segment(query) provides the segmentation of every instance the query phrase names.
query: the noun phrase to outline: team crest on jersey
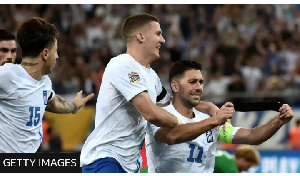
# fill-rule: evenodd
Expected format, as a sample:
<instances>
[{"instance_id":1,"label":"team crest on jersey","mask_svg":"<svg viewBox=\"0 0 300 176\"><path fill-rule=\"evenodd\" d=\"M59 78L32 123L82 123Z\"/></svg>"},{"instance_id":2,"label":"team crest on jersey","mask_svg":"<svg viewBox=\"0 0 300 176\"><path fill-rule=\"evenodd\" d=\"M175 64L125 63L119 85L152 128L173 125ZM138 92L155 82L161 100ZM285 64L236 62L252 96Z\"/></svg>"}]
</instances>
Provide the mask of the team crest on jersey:
<instances>
[{"instance_id":1,"label":"team crest on jersey","mask_svg":"<svg viewBox=\"0 0 300 176\"><path fill-rule=\"evenodd\" d=\"M43 93L44 105L47 105L47 91L44 90Z\"/></svg>"},{"instance_id":2,"label":"team crest on jersey","mask_svg":"<svg viewBox=\"0 0 300 176\"><path fill-rule=\"evenodd\" d=\"M132 72L128 74L128 76L130 80L131 83L136 83L134 82L140 81L140 77L138 73L136 72Z\"/></svg>"},{"instance_id":3,"label":"team crest on jersey","mask_svg":"<svg viewBox=\"0 0 300 176\"><path fill-rule=\"evenodd\" d=\"M206 132L207 142L208 143L214 142L213 141L213 137L212 130L210 130Z\"/></svg>"}]
</instances>

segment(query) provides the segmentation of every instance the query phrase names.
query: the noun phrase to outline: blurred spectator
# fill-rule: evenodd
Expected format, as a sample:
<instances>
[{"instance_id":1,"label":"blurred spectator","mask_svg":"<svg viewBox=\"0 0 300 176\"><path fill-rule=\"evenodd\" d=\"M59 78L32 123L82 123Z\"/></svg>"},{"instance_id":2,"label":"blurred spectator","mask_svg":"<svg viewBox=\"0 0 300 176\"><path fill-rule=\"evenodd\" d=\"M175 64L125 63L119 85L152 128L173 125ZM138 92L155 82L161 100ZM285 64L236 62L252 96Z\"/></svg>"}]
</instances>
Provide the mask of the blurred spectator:
<instances>
[{"instance_id":1,"label":"blurred spectator","mask_svg":"<svg viewBox=\"0 0 300 176\"><path fill-rule=\"evenodd\" d=\"M42 143L39 149L38 148L38 152L61 152L62 150L62 142L60 137L56 130L53 129L53 127L51 127L48 121L44 118L43 119L42 123L43 127L43 136Z\"/></svg>"},{"instance_id":2,"label":"blurred spectator","mask_svg":"<svg viewBox=\"0 0 300 176\"><path fill-rule=\"evenodd\" d=\"M219 72L212 74L209 76L211 77L205 87L205 91L204 94L208 101L215 102L213 103L220 107L224 103L222 102L226 102L226 97L225 97L227 89L227 87L230 82L230 78L224 76Z\"/></svg>"},{"instance_id":3,"label":"blurred spectator","mask_svg":"<svg viewBox=\"0 0 300 176\"><path fill-rule=\"evenodd\" d=\"M242 75L246 81L246 88L248 92L255 92L259 90L260 90L262 82L263 82L263 74L261 70L258 65L259 57L259 55L257 54L253 54L250 58L246 60L246 64L243 66L241 68Z\"/></svg>"},{"instance_id":4,"label":"blurred spectator","mask_svg":"<svg viewBox=\"0 0 300 176\"><path fill-rule=\"evenodd\" d=\"M294 127L289 129L289 135L288 148L294 150L300 150L300 119L297 119Z\"/></svg>"},{"instance_id":5,"label":"blurred spectator","mask_svg":"<svg viewBox=\"0 0 300 176\"><path fill-rule=\"evenodd\" d=\"M242 76L241 72L237 71L233 73L232 72L231 78L231 82L228 84L227 89L228 93L238 93L238 95L234 96L235 95L230 96L233 97L228 101L235 102L239 102L243 101L244 98L241 95L246 92L246 86Z\"/></svg>"},{"instance_id":6,"label":"blurred spectator","mask_svg":"<svg viewBox=\"0 0 300 176\"><path fill-rule=\"evenodd\" d=\"M61 152L62 150L62 141L59 135L56 130L55 130L51 127L49 128L48 129L48 133L50 134L49 147L49 152Z\"/></svg>"},{"instance_id":7,"label":"blurred spectator","mask_svg":"<svg viewBox=\"0 0 300 176\"><path fill-rule=\"evenodd\" d=\"M217 151L215 159L215 164L214 173L237 173L245 171L247 172L250 167L259 165L260 161L260 155L256 149L249 145L242 145L238 146L234 153L234 156L225 151Z\"/></svg>"}]
</instances>

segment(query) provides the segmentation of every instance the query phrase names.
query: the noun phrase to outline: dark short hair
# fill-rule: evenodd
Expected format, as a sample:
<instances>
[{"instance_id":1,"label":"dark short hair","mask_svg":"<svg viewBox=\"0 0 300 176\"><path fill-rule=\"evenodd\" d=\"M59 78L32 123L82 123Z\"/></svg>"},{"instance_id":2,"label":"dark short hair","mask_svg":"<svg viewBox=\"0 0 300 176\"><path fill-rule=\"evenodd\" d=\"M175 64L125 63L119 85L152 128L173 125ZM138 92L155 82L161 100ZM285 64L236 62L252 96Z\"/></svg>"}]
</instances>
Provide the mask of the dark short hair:
<instances>
[{"instance_id":1,"label":"dark short hair","mask_svg":"<svg viewBox=\"0 0 300 176\"><path fill-rule=\"evenodd\" d=\"M147 24L148 24L153 21L158 22L160 21L155 17L149 14L143 13L144 14L139 14L130 16L125 19L122 25L122 37L126 44L128 43L132 40L134 32L138 29L142 27Z\"/></svg>"},{"instance_id":2,"label":"dark short hair","mask_svg":"<svg viewBox=\"0 0 300 176\"><path fill-rule=\"evenodd\" d=\"M19 27L17 33L17 41L21 47L22 49L22 53L23 57L36 57L46 48L51 49L54 45L58 35L58 31L54 25L49 23L43 19L39 17L32 17L22 23Z\"/></svg>"},{"instance_id":3,"label":"dark short hair","mask_svg":"<svg viewBox=\"0 0 300 176\"><path fill-rule=\"evenodd\" d=\"M195 61L185 60L183 61L178 61L173 64L170 70L169 75L169 81L170 83L176 78L183 76L184 73L188 70L202 70L202 67L200 63Z\"/></svg>"},{"instance_id":4,"label":"dark short hair","mask_svg":"<svg viewBox=\"0 0 300 176\"><path fill-rule=\"evenodd\" d=\"M15 40L16 40L15 36L13 34L6 30L2 29L0 29L0 41Z\"/></svg>"}]
</instances>

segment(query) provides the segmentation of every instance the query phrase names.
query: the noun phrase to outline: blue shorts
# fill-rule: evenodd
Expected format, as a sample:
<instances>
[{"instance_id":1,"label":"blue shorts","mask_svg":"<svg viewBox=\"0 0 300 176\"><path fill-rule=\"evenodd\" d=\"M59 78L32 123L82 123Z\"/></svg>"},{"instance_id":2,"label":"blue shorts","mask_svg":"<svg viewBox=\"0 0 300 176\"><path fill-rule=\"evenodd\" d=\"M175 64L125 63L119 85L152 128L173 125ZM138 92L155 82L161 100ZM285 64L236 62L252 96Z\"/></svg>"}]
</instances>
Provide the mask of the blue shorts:
<instances>
[{"instance_id":1,"label":"blue shorts","mask_svg":"<svg viewBox=\"0 0 300 176\"><path fill-rule=\"evenodd\" d=\"M115 159L113 158L107 157L105 158L101 158L88 165L82 167L82 172L85 173L127 173L122 167L119 162Z\"/></svg>"}]
</instances>

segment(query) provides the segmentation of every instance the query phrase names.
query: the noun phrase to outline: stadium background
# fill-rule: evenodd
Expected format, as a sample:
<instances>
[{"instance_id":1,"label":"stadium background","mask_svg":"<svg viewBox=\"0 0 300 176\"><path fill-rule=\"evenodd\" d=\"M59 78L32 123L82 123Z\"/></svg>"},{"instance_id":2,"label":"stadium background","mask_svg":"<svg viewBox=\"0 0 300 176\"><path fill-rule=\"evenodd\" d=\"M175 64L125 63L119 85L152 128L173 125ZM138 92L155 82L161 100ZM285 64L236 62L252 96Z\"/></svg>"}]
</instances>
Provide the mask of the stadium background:
<instances>
[{"instance_id":1,"label":"stadium background","mask_svg":"<svg viewBox=\"0 0 300 176\"><path fill-rule=\"evenodd\" d=\"M106 65L112 57L125 52L126 49L120 33L122 21L129 15L141 13L149 13L159 18L166 43L161 49L161 58L151 65L159 75L164 86L169 90L168 81L168 73L170 66L174 61L188 59L200 61L203 67L203 73L205 80L204 94L202 99L220 105L227 101L278 101L289 104L294 108L295 118L281 129L268 141L256 147L262 156L260 167L251 168L249 172L300 172L300 154L299 149L291 149L289 131L294 128L296 119L300 119L300 97L299 93L300 87L300 5L194 5L116 5L100 4L68 5L60 4L8 5L0 5L0 28L8 30L15 34L20 23L30 17L39 16L56 25L60 33L58 40L58 50L59 58L55 69L50 76L54 91L70 101L81 88L86 95L92 92L97 94L101 84L101 78ZM40 152L59 151L80 151L85 139L93 129L96 96L86 107L74 115L61 115L46 113L44 120L44 140ZM247 113L237 112L232 121L232 125L251 128L264 123L274 116L275 112L251 112ZM221 145L217 147L231 152L236 146ZM20 64L21 52L18 48L17 61ZM147 166L144 161L142 171L146 171Z\"/></svg>"}]
</instances>

